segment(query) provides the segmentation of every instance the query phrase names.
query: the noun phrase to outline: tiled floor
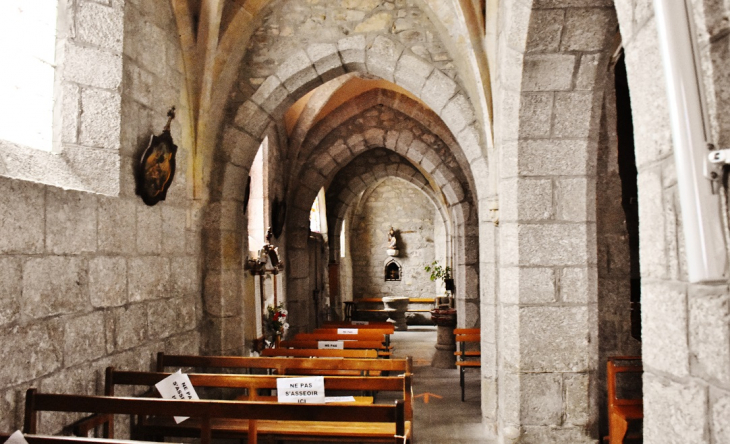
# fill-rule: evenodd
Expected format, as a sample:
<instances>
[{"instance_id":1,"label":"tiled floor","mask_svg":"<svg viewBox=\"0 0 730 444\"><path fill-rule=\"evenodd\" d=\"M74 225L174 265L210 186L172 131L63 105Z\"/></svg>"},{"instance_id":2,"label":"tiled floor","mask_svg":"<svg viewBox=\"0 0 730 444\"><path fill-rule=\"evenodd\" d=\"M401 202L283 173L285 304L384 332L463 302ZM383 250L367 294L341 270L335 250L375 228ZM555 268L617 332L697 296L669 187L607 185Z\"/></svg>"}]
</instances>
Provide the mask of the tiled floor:
<instances>
[{"instance_id":1,"label":"tiled floor","mask_svg":"<svg viewBox=\"0 0 730 444\"><path fill-rule=\"evenodd\" d=\"M494 444L485 438L481 422L480 401L480 381L479 372L473 369L466 372L466 383L465 402L460 401L459 373L457 369L438 369L430 366L436 340L436 328L431 326L409 326L409 332L396 332L391 341L395 347L395 357L412 356L414 361L414 433L414 444L471 444L475 443Z\"/></svg>"}]
</instances>

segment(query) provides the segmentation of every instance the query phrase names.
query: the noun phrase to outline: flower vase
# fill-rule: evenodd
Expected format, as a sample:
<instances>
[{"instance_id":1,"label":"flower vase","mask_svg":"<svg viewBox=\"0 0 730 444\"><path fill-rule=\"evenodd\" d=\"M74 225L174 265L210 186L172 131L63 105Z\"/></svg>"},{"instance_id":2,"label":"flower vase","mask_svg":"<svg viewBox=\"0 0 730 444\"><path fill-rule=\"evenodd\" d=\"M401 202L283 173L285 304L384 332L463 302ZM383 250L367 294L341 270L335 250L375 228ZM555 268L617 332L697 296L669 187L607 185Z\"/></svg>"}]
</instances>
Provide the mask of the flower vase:
<instances>
[{"instance_id":1,"label":"flower vase","mask_svg":"<svg viewBox=\"0 0 730 444\"><path fill-rule=\"evenodd\" d=\"M274 340L274 348L280 348L281 338L281 333L277 332L275 335Z\"/></svg>"}]
</instances>

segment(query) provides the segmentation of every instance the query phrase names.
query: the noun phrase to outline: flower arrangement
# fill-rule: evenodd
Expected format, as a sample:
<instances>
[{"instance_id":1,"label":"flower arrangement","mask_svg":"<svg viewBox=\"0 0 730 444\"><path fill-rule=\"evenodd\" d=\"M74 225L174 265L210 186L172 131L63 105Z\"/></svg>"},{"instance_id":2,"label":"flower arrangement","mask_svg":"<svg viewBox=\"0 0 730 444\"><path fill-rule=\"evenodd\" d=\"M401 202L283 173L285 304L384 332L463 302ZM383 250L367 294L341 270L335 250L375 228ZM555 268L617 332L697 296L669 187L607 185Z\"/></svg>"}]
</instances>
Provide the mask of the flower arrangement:
<instances>
[{"instance_id":1,"label":"flower arrangement","mask_svg":"<svg viewBox=\"0 0 730 444\"><path fill-rule=\"evenodd\" d=\"M264 320L265 321L264 325L266 336L272 338L271 342L275 342L276 337L281 335L289 328L289 324L287 322L288 311L284 308L284 304L282 303L276 306L269 305L267 308L267 313Z\"/></svg>"}]
</instances>

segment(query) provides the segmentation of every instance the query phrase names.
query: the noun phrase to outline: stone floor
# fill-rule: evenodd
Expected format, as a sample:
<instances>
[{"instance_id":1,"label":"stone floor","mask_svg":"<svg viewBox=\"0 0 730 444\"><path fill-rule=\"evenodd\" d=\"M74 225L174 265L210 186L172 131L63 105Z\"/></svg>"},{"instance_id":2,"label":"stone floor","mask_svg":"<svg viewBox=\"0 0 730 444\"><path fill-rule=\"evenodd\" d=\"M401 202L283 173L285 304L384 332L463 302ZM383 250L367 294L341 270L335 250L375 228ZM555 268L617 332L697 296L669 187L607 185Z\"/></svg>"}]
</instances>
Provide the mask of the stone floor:
<instances>
[{"instance_id":1,"label":"stone floor","mask_svg":"<svg viewBox=\"0 0 730 444\"><path fill-rule=\"evenodd\" d=\"M396 332L391 340L395 348L395 357L412 356L414 361L414 437L413 444L470 444L475 443L494 444L485 438L481 422L480 401L480 379L478 370L468 370L466 374L466 383L465 402L460 401L459 373L457 369L437 369L430 366L436 340L436 328L431 326L410 326L407 332Z\"/></svg>"}]
</instances>

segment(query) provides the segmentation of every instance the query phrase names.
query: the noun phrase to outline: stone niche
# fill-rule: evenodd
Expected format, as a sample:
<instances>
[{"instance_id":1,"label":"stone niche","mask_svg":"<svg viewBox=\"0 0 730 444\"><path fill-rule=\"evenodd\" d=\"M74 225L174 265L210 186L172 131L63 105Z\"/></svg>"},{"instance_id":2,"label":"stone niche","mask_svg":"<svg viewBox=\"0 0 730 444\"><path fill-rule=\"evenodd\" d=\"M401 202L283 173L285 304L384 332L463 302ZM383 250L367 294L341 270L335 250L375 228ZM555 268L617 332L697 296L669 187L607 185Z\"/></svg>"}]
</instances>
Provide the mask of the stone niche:
<instances>
[{"instance_id":1,"label":"stone niche","mask_svg":"<svg viewBox=\"0 0 730 444\"><path fill-rule=\"evenodd\" d=\"M384 281L402 281L402 267L400 263L396 260L392 259L386 259L384 263Z\"/></svg>"}]
</instances>

